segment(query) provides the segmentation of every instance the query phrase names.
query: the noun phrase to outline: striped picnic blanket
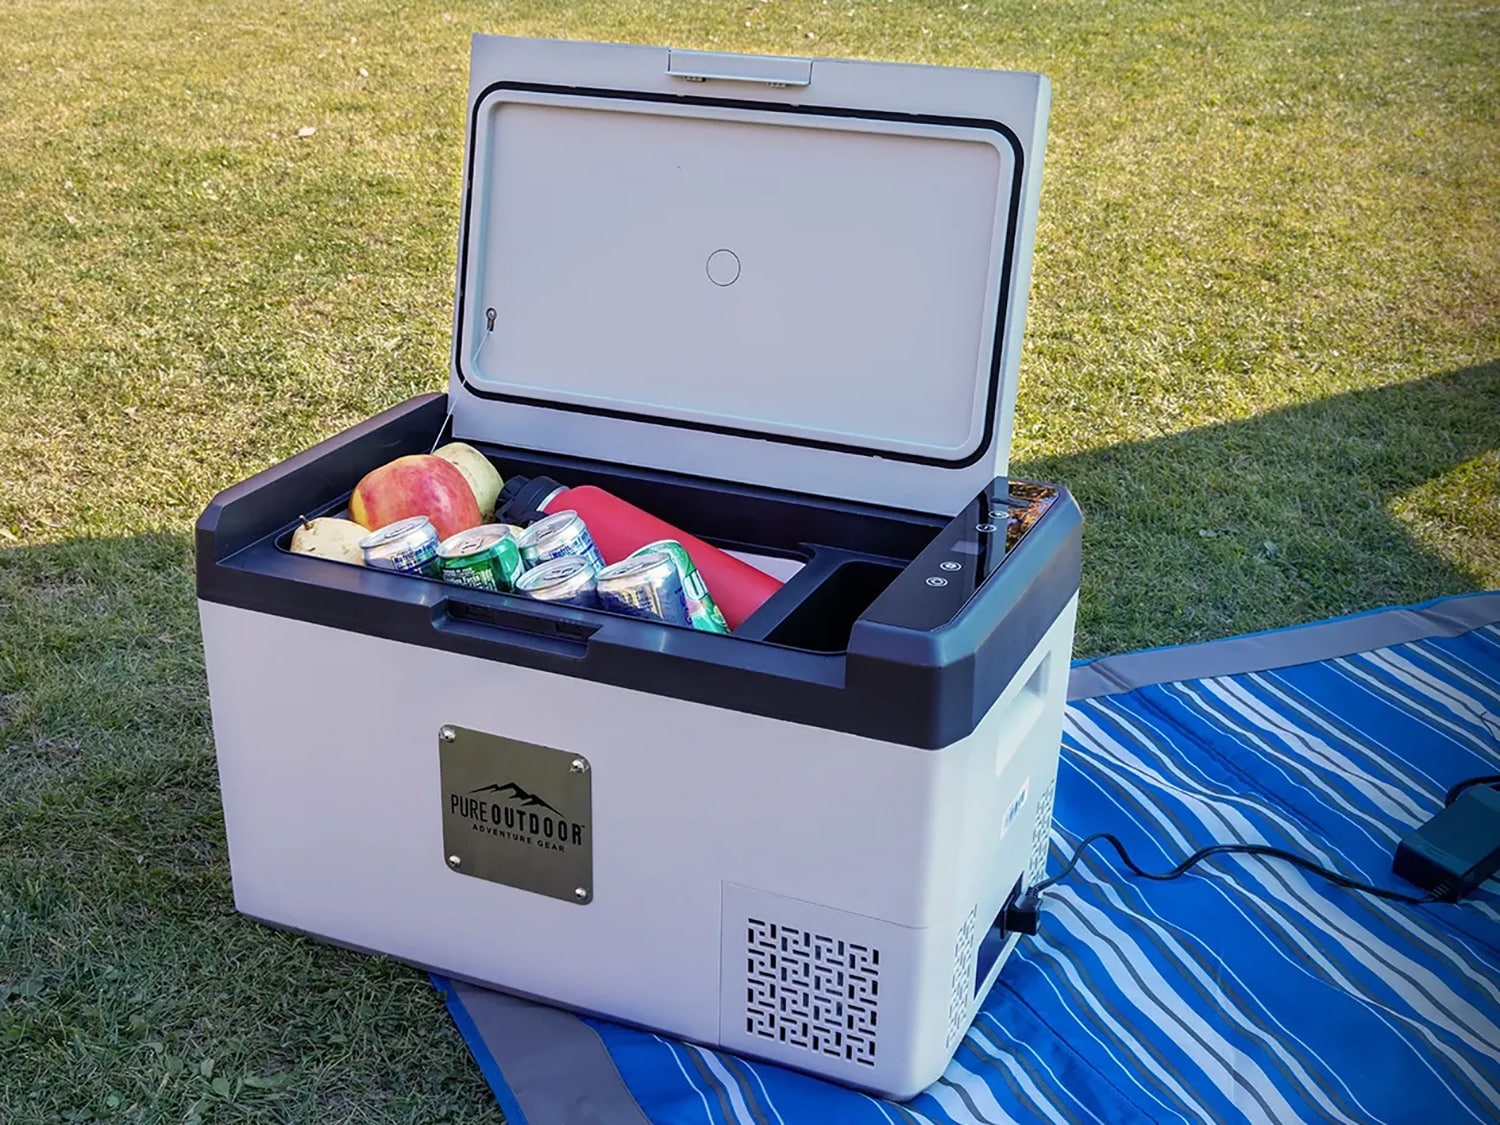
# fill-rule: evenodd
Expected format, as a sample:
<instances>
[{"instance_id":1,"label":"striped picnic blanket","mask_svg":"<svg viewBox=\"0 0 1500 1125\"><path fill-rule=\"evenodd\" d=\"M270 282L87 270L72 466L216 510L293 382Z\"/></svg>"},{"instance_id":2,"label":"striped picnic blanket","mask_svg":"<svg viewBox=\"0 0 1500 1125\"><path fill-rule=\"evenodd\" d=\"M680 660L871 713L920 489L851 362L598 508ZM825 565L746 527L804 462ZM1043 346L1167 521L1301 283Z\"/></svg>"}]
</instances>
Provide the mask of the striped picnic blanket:
<instances>
[{"instance_id":1,"label":"striped picnic blanket","mask_svg":"<svg viewBox=\"0 0 1500 1125\"><path fill-rule=\"evenodd\" d=\"M1500 1122L1500 891L1493 880L1463 903L1409 906L1342 889L1278 860L1236 856L1214 857L1172 883L1135 880L1106 848L1089 854L1070 877L1046 894L1040 934L1020 943L941 1080L910 1102L896 1105L779 1068L434 978L513 1125L576 1123L802 1125L1046 1122ZM1141 867L1164 870L1210 842L1243 841L1282 846L1357 879L1414 893L1389 872L1397 840L1438 810L1451 783L1500 770L1500 596L1483 594L1228 641L1112 658L1075 667L1058 784L1050 868L1053 872L1089 832L1114 831Z\"/></svg>"}]
</instances>

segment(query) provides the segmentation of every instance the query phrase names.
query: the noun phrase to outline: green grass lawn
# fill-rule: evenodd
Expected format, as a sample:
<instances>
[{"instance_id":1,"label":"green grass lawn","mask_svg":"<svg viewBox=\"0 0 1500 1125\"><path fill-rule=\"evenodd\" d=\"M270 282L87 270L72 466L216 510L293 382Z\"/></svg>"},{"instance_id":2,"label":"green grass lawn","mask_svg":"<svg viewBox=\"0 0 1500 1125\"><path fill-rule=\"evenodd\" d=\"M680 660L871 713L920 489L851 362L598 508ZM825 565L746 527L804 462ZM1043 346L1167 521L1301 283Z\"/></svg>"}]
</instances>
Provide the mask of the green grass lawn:
<instances>
[{"instance_id":1,"label":"green grass lawn","mask_svg":"<svg viewBox=\"0 0 1500 1125\"><path fill-rule=\"evenodd\" d=\"M1485 0L1341 3L1183 0L591 2L294 5L148 0L128 5L11 0L0 8L0 1121L499 1121L486 1087L421 974L263 929L233 914L191 580L191 523L214 492L393 402L445 384L469 35L473 30L1035 69L1053 77L1054 104L1015 440L1016 472L1071 485L1088 518L1078 656L1206 638L1500 584L1500 11Z\"/></svg>"}]
</instances>

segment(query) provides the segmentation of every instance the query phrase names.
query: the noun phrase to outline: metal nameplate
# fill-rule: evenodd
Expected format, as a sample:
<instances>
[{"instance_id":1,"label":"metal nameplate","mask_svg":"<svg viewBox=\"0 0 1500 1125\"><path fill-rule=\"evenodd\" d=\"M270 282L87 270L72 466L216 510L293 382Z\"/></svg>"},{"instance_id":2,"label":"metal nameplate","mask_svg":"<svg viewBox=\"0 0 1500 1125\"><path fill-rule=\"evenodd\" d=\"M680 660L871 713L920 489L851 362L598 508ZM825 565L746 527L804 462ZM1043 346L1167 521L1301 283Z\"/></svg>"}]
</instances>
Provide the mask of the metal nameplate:
<instances>
[{"instance_id":1,"label":"metal nameplate","mask_svg":"<svg viewBox=\"0 0 1500 1125\"><path fill-rule=\"evenodd\" d=\"M577 754L461 727L444 726L439 733L444 861L458 873L584 905L593 898L591 768L587 760Z\"/></svg>"}]
</instances>

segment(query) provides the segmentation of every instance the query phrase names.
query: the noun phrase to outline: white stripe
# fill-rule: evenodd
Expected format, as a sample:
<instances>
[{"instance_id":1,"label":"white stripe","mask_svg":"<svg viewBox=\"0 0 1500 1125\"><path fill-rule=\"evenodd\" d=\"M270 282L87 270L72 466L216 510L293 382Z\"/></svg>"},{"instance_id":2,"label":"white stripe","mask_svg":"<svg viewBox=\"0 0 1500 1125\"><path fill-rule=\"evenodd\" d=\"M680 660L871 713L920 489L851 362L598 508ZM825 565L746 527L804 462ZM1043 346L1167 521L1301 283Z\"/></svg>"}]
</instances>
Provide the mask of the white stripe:
<instances>
[{"instance_id":1,"label":"white stripe","mask_svg":"<svg viewBox=\"0 0 1500 1125\"><path fill-rule=\"evenodd\" d=\"M1409 1027L1430 1044L1434 1042L1432 1030L1413 1017L1393 1010L1356 986L1343 974L1335 970L1320 953L1304 945L1283 914L1235 884L1232 876L1214 876L1208 881L1235 912L1240 914L1254 930L1269 938L1269 931L1275 930L1276 941L1266 940L1266 950L1288 963L1292 970L1324 985L1334 984L1363 1006L1393 1033L1401 1044L1457 1102L1466 1102L1468 1095L1457 1090L1402 1028ZM1297 959L1286 951L1293 943L1301 950L1306 959ZM1322 976L1309 970L1308 962L1316 962L1324 971ZM1465 1104L1464 1111L1477 1121L1483 1121ZM1247 906L1256 913L1253 919L1246 911Z\"/></svg>"},{"instance_id":2,"label":"white stripe","mask_svg":"<svg viewBox=\"0 0 1500 1125\"><path fill-rule=\"evenodd\" d=\"M1146 1051L1140 1038L1125 1027L1101 1004L1094 1002L1094 992L1080 977L1070 959L1050 943L1034 943L1032 952L1048 959L1058 971L1069 978L1082 999L1084 1005L1094 1013L1098 1022L1105 1024L1119 1040L1118 1046L1104 1048L1124 1073L1131 1074L1136 1066L1151 1073L1195 1113L1194 1121L1212 1120L1206 1106L1191 1094ZM1071 894L1058 887L1053 893ZM1071 1006L1076 1000L1063 1000ZM1120 1054L1128 1055L1128 1059L1121 1059ZM1153 1101L1161 1101L1153 1095ZM1134 1060L1134 1066L1127 1060Z\"/></svg>"},{"instance_id":3,"label":"white stripe","mask_svg":"<svg viewBox=\"0 0 1500 1125\"><path fill-rule=\"evenodd\" d=\"M1220 998L1217 1010L1270 1053L1277 1055L1302 1084L1311 1098L1322 1105L1327 1116L1346 1120L1303 1063L1286 1048L1284 1041L1295 1044L1307 1059L1320 1062L1314 1049L1293 1032L1265 1005L1259 1002L1254 991L1214 949L1209 941L1153 910L1143 888L1130 888L1139 906L1128 905L1119 886L1100 882L1097 889L1119 915L1157 929L1163 943L1170 947L1167 956L1174 966L1197 979L1207 993ZM1234 981L1255 1010L1230 1006L1214 976ZM1363 1111L1361 1100L1340 1075L1324 1067L1318 1073L1342 1090ZM1279 1030L1280 1037L1255 1023L1254 1014L1258 1014ZM1201 947L1201 955L1196 955L1186 947L1187 940ZM1212 964L1211 972L1205 972L1201 958Z\"/></svg>"},{"instance_id":4,"label":"white stripe","mask_svg":"<svg viewBox=\"0 0 1500 1125\"><path fill-rule=\"evenodd\" d=\"M745 1068L759 1088L763 1101L772 1114L781 1125L785 1125L785 1121L781 1116L768 1091L760 1074L758 1066L746 1063ZM881 1111L884 1115L884 1107Z\"/></svg>"},{"instance_id":5,"label":"white stripe","mask_svg":"<svg viewBox=\"0 0 1500 1125\"><path fill-rule=\"evenodd\" d=\"M1500 1044L1500 1029L1434 974L1395 951L1388 944L1324 900L1320 902L1300 872L1269 867L1249 873L1271 898L1296 906L1281 918L1290 925L1292 915L1321 923L1317 929L1348 949L1360 949L1371 956L1363 960L1374 959L1405 979L1399 982L1388 979L1384 981L1417 1017L1411 1022L1479 1087L1489 1091L1489 1096L1500 1104L1500 1090L1474 1071L1466 1059L1439 1042L1429 1027L1441 1029L1479 1053L1500 1060L1500 1048L1488 1044ZM1353 995L1376 1003L1372 994L1353 985L1351 980L1338 971L1342 985ZM1471 1027L1482 1028L1477 1038ZM1425 984L1426 994L1418 991Z\"/></svg>"},{"instance_id":6,"label":"white stripe","mask_svg":"<svg viewBox=\"0 0 1500 1125\"><path fill-rule=\"evenodd\" d=\"M694 1051L698 1056L720 1080L724 1087L736 1116L747 1125L758 1125L744 1100L737 1080L727 1071L713 1053L692 1045L687 1045L689 1050Z\"/></svg>"},{"instance_id":7,"label":"white stripe","mask_svg":"<svg viewBox=\"0 0 1500 1125\"><path fill-rule=\"evenodd\" d=\"M1101 783L1104 777L1125 777L1129 772L1119 767L1113 757L1080 746L1075 751L1075 758L1093 767L1080 777L1080 781L1086 781L1094 787L1101 798L1118 809L1122 815L1131 820L1136 819L1133 811L1121 805L1114 791ZM1160 833L1169 837L1179 852L1191 850L1190 843L1169 820L1163 818L1157 826ZM1075 838L1071 838L1061 821L1054 818L1050 838L1061 846L1070 844ZM1158 844L1163 857L1170 854L1167 848ZM1192 799L1184 795L1184 800Z\"/></svg>"},{"instance_id":8,"label":"white stripe","mask_svg":"<svg viewBox=\"0 0 1500 1125\"><path fill-rule=\"evenodd\" d=\"M1298 871L1295 885L1287 880L1280 868L1256 859L1253 867L1245 861L1250 857L1235 857L1235 863L1276 898L1296 902L1301 917L1321 921L1320 930L1346 946L1358 947L1409 982L1405 988L1393 985L1405 1001L1425 1018L1461 1040L1473 1040L1464 1020L1494 1029L1493 1041L1500 1042L1500 1031L1434 974L1402 955L1338 909L1329 901L1313 894L1305 878ZM1210 815L1225 822L1244 819L1237 812L1201 802L1205 825ZM1134 793L1144 815L1164 821L1164 815L1151 805L1142 791ZM1241 824L1236 838L1263 843L1263 838L1246 823ZM1431 999L1417 993L1417 984L1425 985ZM1347 978L1339 974L1344 986L1355 992ZM1327 960L1318 958L1330 972L1334 971ZM1134 789L1123 777L1120 784ZM1314 950L1304 945L1305 951L1312 955ZM1455 1012L1466 1013L1460 1019Z\"/></svg>"},{"instance_id":9,"label":"white stripe","mask_svg":"<svg viewBox=\"0 0 1500 1125\"><path fill-rule=\"evenodd\" d=\"M706 1095L693 1080L684 1064L678 1055L672 1042L659 1035L652 1036L665 1045L691 1089L697 1093L702 1101L705 1114L705 1121L709 1125L713 1125L714 1115Z\"/></svg>"},{"instance_id":10,"label":"white stripe","mask_svg":"<svg viewBox=\"0 0 1500 1125\"><path fill-rule=\"evenodd\" d=\"M1135 1067L1125 1065L1112 1046L1108 1045L1078 1013L1076 1002L1064 995L1044 962L1051 963L1057 959L1057 955L1045 938L1037 937L1032 943L1019 945L1015 959L1033 965L1037 970L1039 979L1051 988L1066 1013L1073 1019L1078 1030L1089 1037L1100 1048L1106 1059L1117 1066L1117 1075L1131 1082L1163 1113L1173 1114L1186 1125L1194 1125L1142 1082ZM1055 1026L1051 1028L1062 1041L1062 1033ZM1091 1068L1098 1070L1091 1062Z\"/></svg>"},{"instance_id":11,"label":"white stripe","mask_svg":"<svg viewBox=\"0 0 1500 1125\"><path fill-rule=\"evenodd\" d=\"M974 1073L955 1058L949 1064L943 1075L946 1080L961 1088L972 1101L981 1118L994 1122L1017 1123L1006 1108L1001 1106L994 1091L979 1074Z\"/></svg>"},{"instance_id":12,"label":"white stripe","mask_svg":"<svg viewBox=\"0 0 1500 1125\"><path fill-rule=\"evenodd\" d=\"M1047 1060L1033 1043L1013 1035L998 1019L986 1012L981 1012L980 1017L971 1028L972 1038L975 1048L996 1059L1004 1062L1009 1072L1031 1092L1034 1098L1041 1102L1043 1096L1015 1056L1015 1052L1026 1051L1047 1075L1055 1092L1048 1100L1057 1105L1057 1095L1067 1096L1069 1105L1078 1112L1103 1125L1108 1125L1061 1080ZM1009 1044L1001 1044L997 1034L1004 1034Z\"/></svg>"},{"instance_id":13,"label":"white stripe","mask_svg":"<svg viewBox=\"0 0 1500 1125\"><path fill-rule=\"evenodd\" d=\"M1424 948L1428 954L1481 990L1494 1002L1500 1002L1500 988L1492 978L1493 969L1486 959L1477 955L1465 943L1453 936L1451 931L1434 932L1435 926L1426 925L1424 916L1416 915L1399 906L1391 907L1382 905L1377 910L1387 923L1404 931L1407 937Z\"/></svg>"},{"instance_id":14,"label":"white stripe","mask_svg":"<svg viewBox=\"0 0 1500 1125\"><path fill-rule=\"evenodd\" d=\"M1486 902L1470 899L1465 901L1465 908L1490 921L1500 921L1500 907Z\"/></svg>"},{"instance_id":15,"label":"white stripe","mask_svg":"<svg viewBox=\"0 0 1500 1125\"><path fill-rule=\"evenodd\" d=\"M1482 701L1461 690L1458 686L1433 675L1396 650L1387 648L1369 653L1369 658L1374 662L1385 666L1408 681L1425 689L1424 694L1438 702L1446 704L1452 713L1470 721L1483 730L1490 731L1500 725L1500 717L1492 713Z\"/></svg>"},{"instance_id":16,"label":"white stripe","mask_svg":"<svg viewBox=\"0 0 1500 1125\"><path fill-rule=\"evenodd\" d=\"M1205 804L1208 800L1250 804L1251 800L1233 794L1217 792L1195 782L1172 763L1163 761L1161 765L1181 780L1181 784L1169 780L1166 776L1107 733L1088 716L1080 714L1074 724L1078 755L1085 758L1102 772L1119 778L1129 774L1138 777L1153 788L1175 796L1184 805ZM1168 817L1160 816L1157 825L1183 853L1194 850L1192 843ZM1125 716L1114 715L1118 722L1134 734L1134 727ZM1165 857L1171 854L1167 848L1161 846L1161 854Z\"/></svg>"},{"instance_id":17,"label":"white stripe","mask_svg":"<svg viewBox=\"0 0 1500 1125\"><path fill-rule=\"evenodd\" d=\"M1365 673L1343 666L1343 661L1330 661L1324 666L1334 675L1340 678L1350 690L1369 697L1372 702L1365 703L1359 710L1376 716L1382 709L1394 710L1404 714L1415 722L1418 721L1411 707L1399 695L1393 696L1388 688ZM1425 767L1425 763L1402 753L1399 747L1385 745L1380 748L1393 762L1405 768L1409 775L1420 780L1420 793L1430 797L1433 792L1443 793L1444 788Z\"/></svg>"},{"instance_id":18,"label":"white stripe","mask_svg":"<svg viewBox=\"0 0 1500 1125\"><path fill-rule=\"evenodd\" d=\"M1210 690L1221 691L1227 705L1236 705L1245 715L1281 737L1292 751L1320 764L1329 771L1357 783L1360 789L1377 807L1393 818L1418 817L1423 811L1414 799L1400 788L1371 771L1350 755L1275 709L1234 681L1215 681ZM1387 824L1359 810L1341 793L1324 782L1319 787L1334 796L1340 805L1355 811L1385 835L1396 835ZM1302 717L1305 713L1299 705L1257 677L1249 677L1259 687L1276 696L1283 706Z\"/></svg>"},{"instance_id":19,"label":"white stripe","mask_svg":"<svg viewBox=\"0 0 1500 1125\"><path fill-rule=\"evenodd\" d=\"M1407 765L1381 737L1381 732L1367 729L1359 725L1354 716L1339 714L1338 719L1356 739L1351 737L1317 712L1310 700L1294 686L1273 672L1250 677L1260 686L1298 716L1304 726L1320 732L1324 738L1334 740L1340 745L1363 752L1367 758L1396 778L1396 782L1384 781L1372 776L1370 784L1385 789L1393 801L1401 800L1410 804L1416 816L1429 805L1432 797L1432 787L1429 781L1407 771Z\"/></svg>"},{"instance_id":20,"label":"white stripe","mask_svg":"<svg viewBox=\"0 0 1500 1125\"><path fill-rule=\"evenodd\" d=\"M1200 704L1221 728L1240 736L1240 741L1268 764L1277 764L1294 785L1307 791L1323 805L1342 814L1352 830L1377 846L1388 847L1400 837L1389 825L1355 805L1325 779L1314 765L1320 761L1326 765L1326 760L1304 745L1305 753L1286 752L1278 748L1275 742L1257 733L1274 712L1253 700L1241 701L1231 693L1221 691L1214 681L1198 681L1209 697L1198 697ZM1293 742L1293 750L1298 749L1290 735L1282 733L1283 740ZM1363 876L1363 871L1356 866L1354 870Z\"/></svg>"},{"instance_id":21,"label":"white stripe","mask_svg":"<svg viewBox=\"0 0 1500 1125\"><path fill-rule=\"evenodd\" d=\"M867 1093L860 1096L880 1110L880 1115L893 1125L904 1125L901 1121L893 1115L886 1104L876 1098L872 1098ZM914 1110L909 1106L901 1106L901 1109L906 1110L919 1125L933 1125L933 1119L922 1115Z\"/></svg>"},{"instance_id":22,"label":"white stripe","mask_svg":"<svg viewBox=\"0 0 1500 1125\"><path fill-rule=\"evenodd\" d=\"M1419 715L1428 720L1424 725L1436 734L1446 731L1449 735L1447 740L1474 752L1481 752L1487 748L1484 740L1440 711L1429 695L1394 669L1386 668L1387 674L1399 683L1393 684L1359 665L1362 658L1350 657L1334 662L1335 666L1359 678L1369 685L1376 694L1394 703L1410 714ZM1367 659L1375 654L1363 654L1366 662L1382 667L1378 661ZM1432 705L1424 705L1420 700L1426 700Z\"/></svg>"},{"instance_id":23,"label":"white stripe","mask_svg":"<svg viewBox=\"0 0 1500 1125\"><path fill-rule=\"evenodd\" d=\"M991 1061L997 1074L993 1081L1004 1082L1004 1078L997 1073L1001 1070L1024 1091L1031 1104L1026 1107L1034 1116L1039 1114L1058 1125L1069 1125L1068 1118L1060 1111L1056 1098L1050 1092L1044 1093L1036 1084L1018 1065L1012 1053L999 1048L981 1031L971 1026L971 1033L965 1040L973 1045L975 1051ZM1062 1092L1062 1087L1058 1085L1058 1092Z\"/></svg>"},{"instance_id":24,"label":"white stripe","mask_svg":"<svg viewBox=\"0 0 1500 1125\"><path fill-rule=\"evenodd\" d=\"M1236 806L1245 805L1277 827L1315 861L1327 866L1335 866L1332 858L1302 832L1300 827L1258 799L1229 794L1193 793L1169 782L1158 772L1138 759L1127 749L1099 729L1095 739L1108 756L1090 755L1090 760L1103 772L1111 773L1128 786L1127 774L1108 768L1113 762L1129 762L1132 766L1130 772L1152 787L1177 796L1187 816L1196 818L1210 837L1222 842L1268 843ZM1197 845L1183 838L1159 804L1142 789L1136 786L1135 792L1143 814L1152 817L1162 831L1169 833L1185 853L1196 850ZM1121 717L1122 725L1130 726L1129 721Z\"/></svg>"},{"instance_id":25,"label":"white stripe","mask_svg":"<svg viewBox=\"0 0 1500 1125\"><path fill-rule=\"evenodd\" d=\"M1124 999L1140 1011L1144 1020L1168 1037L1223 1093L1239 1087L1259 1095L1259 1100L1247 1100L1228 1094L1250 1121L1290 1121L1298 1116L1274 1081L1251 1059L1230 1043L1189 1004L1183 1003L1145 949L1116 926L1103 911L1073 895L1057 897L1053 917L1074 933L1079 943L1089 943ZM1070 915L1078 921L1077 928L1062 920Z\"/></svg>"},{"instance_id":26,"label":"white stripe","mask_svg":"<svg viewBox=\"0 0 1500 1125\"><path fill-rule=\"evenodd\" d=\"M1118 810L1122 816L1133 819L1134 813L1121 804L1115 791L1102 783L1104 779L1114 764L1113 760L1092 753L1078 752L1076 756L1079 761L1090 765L1090 775L1086 779L1094 788L1098 797ZM1055 818L1049 836L1049 842L1059 848L1064 858L1071 855L1071 849L1081 837L1071 833L1061 821ZM1171 836L1177 852L1189 851L1189 841L1181 837L1174 825L1165 820L1155 827L1162 835ZM1173 853L1159 841L1153 841L1158 847L1163 858Z\"/></svg>"},{"instance_id":27,"label":"white stripe","mask_svg":"<svg viewBox=\"0 0 1500 1125\"><path fill-rule=\"evenodd\" d=\"M1455 652L1435 644L1430 639L1403 647L1409 658L1416 655L1436 665L1449 675L1466 685L1485 701L1484 708L1491 718L1484 724L1499 736L1500 729L1491 724L1496 720L1493 709L1500 706L1500 683L1493 677L1486 675L1460 652ZM1500 653L1495 659L1500 660Z\"/></svg>"},{"instance_id":28,"label":"white stripe","mask_svg":"<svg viewBox=\"0 0 1500 1125\"><path fill-rule=\"evenodd\" d=\"M1110 700L1101 700L1100 708L1137 740L1134 746L1124 744L1095 724L1089 728L1100 750L1124 764L1151 786L1176 795L1191 807L1214 805L1244 806L1268 818L1289 835L1300 836L1300 830L1268 805L1259 794L1248 796L1228 788L1226 783L1197 771L1190 775L1187 771L1190 761L1176 749L1171 733L1161 730L1145 716L1133 715ZM1194 699L1176 701L1188 711L1201 710L1201 705ZM1152 756L1150 764L1136 752L1136 746ZM1168 781L1162 770L1181 780L1180 785ZM1193 850L1188 839L1177 837L1186 850ZM1212 722L1211 717L1199 715L1206 722ZM1150 734L1143 733L1137 724L1145 727ZM1173 748L1163 753L1162 746Z\"/></svg>"},{"instance_id":29,"label":"white stripe","mask_svg":"<svg viewBox=\"0 0 1500 1125\"><path fill-rule=\"evenodd\" d=\"M1304 831L1301 824L1270 803L1270 797L1258 794L1252 803L1254 810L1297 844L1298 849L1310 859L1324 866L1338 869L1340 862L1349 867L1358 870L1336 846L1329 851L1315 843ZM1175 690L1173 694L1184 707L1208 724L1222 729L1225 725L1222 716L1217 713L1212 705L1193 690L1194 684L1167 685ZM1298 778L1289 775L1274 762L1268 762L1261 753L1260 760L1276 769L1290 784L1298 786L1304 785ZM1252 842L1271 843L1263 834L1255 833ZM1252 743L1256 740L1246 731L1246 738ZM1255 751L1255 745L1245 745L1246 750ZM1251 839L1242 835L1240 839Z\"/></svg>"},{"instance_id":30,"label":"white stripe","mask_svg":"<svg viewBox=\"0 0 1500 1125\"><path fill-rule=\"evenodd\" d=\"M1391 914L1391 921L1402 928L1430 953L1496 1001L1500 1001L1500 989L1491 978L1488 965L1465 944L1453 941L1448 933L1434 933L1419 917L1398 909ZM1275 676L1255 676L1249 677L1307 722L1322 727L1334 738L1343 738L1314 711L1293 697L1298 694L1289 684L1283 689L1274 682ZM1425 796L1428 804L1414 808L1409 816L1392 815L1408 828L1427 821L1435 810L1431 803L1435 798L1430 787L1405 776L1399 768L1399 760L1392 756L1374 759L1405 780L1409 788ZM1371 788L1381 783L1366 773L1357 773ZM1376 737L1360 732L1373 745L1380 745Z\"/></svg>"}]
</instances>

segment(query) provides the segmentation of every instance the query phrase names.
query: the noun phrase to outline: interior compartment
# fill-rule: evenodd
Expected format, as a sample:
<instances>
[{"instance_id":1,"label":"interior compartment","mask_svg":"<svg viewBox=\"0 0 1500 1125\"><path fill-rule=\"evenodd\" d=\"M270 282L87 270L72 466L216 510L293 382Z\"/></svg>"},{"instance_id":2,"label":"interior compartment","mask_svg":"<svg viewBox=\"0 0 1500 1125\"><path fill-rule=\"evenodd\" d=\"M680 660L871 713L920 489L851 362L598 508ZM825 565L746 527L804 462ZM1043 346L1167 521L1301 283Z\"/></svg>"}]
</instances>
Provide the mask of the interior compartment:
<instances>
[{"instance_id":1,"label":"interior compartment","mask_svg":"<svg viewBox=\"0 0 1500 1125\"><path fill-rule=\"evenodd\" d=\"M776 491L470 442L490 459L504 478L547 476L567 487L591 483L654 515L785 580L784 585L730 636L734 638L824 654L845 652L854 622L946 524L942 517ZM464 617L476 617L474 598L492 604L496 618L504 617L506 604L523 595L465 590ZM347 493L305 515L347 515ZM276 534L276 545L286 551L295 523ZM613 617L612 610L587 611ZM441 581L413 576L412 581Z\"/></svg>"},{"instance_id":2,"label":"interior compartment","mask_svg":"<svg viewBox=\"0 0 1500 1125\"><path fill-rule=\"evenodd\" d=\"M838 652L846 650L853 624L901 572L902 566L888 561L857 560L840 562L824 575L768 632L765 639L772 643L818 652Z\"/></svg>"}]
</instances>

